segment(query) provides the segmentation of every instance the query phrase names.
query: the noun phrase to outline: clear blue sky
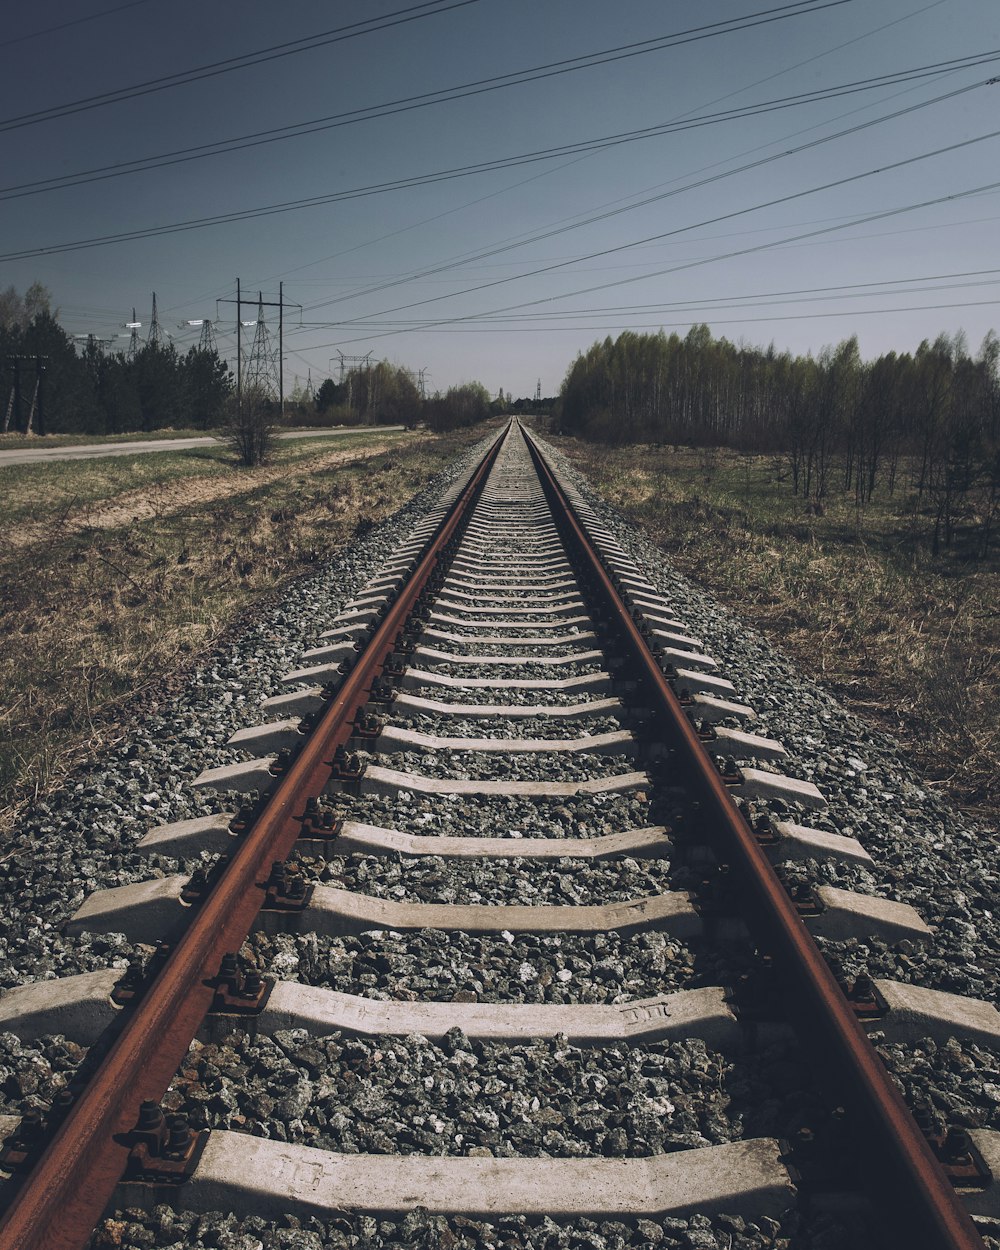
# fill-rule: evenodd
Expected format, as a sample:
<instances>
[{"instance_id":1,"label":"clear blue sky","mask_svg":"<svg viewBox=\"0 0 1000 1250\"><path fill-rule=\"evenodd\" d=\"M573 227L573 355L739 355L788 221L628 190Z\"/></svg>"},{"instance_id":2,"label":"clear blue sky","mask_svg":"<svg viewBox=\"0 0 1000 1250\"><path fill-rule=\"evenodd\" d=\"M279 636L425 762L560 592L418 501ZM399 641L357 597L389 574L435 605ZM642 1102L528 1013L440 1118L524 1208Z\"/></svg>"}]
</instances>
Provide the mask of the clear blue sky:
<instances>
[{"instance_id":1,"label":"clear blue sky","mask_svg":"<svg viewBox=\"0 0 1000 1250\"><path fill-rule=\"evenodd\" d=\"M1000 319L1000 192L966 193L1000 181L1000 138L1000 88L1000 59L582 152L225 224L49 254L15 254L411 179L854 84L959 58L1000 54L1000 7L995 0L763 0L434 0L368 0L158 4L148 0L42 1L5 13L0 80L0 288L40 280L51 289L68 332L112 334L135 308L147 324L152 290L157 292L161 319L183 347L198 335L177 323L215 313L240 277L246 290L300 304L286 322L286 380L325 377L338 350L427 369L431 390L472 379L519 394L554 393L577 351L624 328L685 330L699 320L729 338L805 353L856 332L866 357L964 327L973 348ZM662 41L637 55L236 151L23 196L10 189L379 106L650 40ZM257 64L25 124L36 113L383 17L393 24ZM233 305L221 306L220 350L232 353ZM669 47L663 37L742 20L743 29L707 31ZM875 120L877 124L798 152L790 150Z\"/></svg>"}]
</instances>

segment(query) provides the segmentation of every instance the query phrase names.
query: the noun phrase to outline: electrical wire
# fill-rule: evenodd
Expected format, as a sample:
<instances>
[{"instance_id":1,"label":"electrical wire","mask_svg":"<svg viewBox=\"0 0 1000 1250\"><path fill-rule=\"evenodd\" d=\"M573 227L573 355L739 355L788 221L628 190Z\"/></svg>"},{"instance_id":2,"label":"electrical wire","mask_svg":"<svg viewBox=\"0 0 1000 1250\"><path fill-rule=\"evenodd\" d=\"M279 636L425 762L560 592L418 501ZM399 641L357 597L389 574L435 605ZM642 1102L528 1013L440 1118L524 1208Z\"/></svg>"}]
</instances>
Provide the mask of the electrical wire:
<instances>
[{"instance_id":1,"label":"electrical wire","mask_svg":"<svg viewBox=\"0 0 1000 1250\"><path fill-rule=\"evenodd\" d=\"M163 226L151 227L54 245L20 250L0 255L0 261L16 260L81 250L237 222L328 204L344 198L357 198L360 193L339 193L284 202L259 208L240 210ZM699 181L675 188L626 207L606 211L569 226L564 226L535 235L531 239L490 249L464 261L483 259L520 246L561 234L682 193L838 139L998 81L991 79L976 83L815 140ZM427 303L446 299L559 269L577 262L570 260L531 271L527 274L510 276L461 291L432 297L383 311L387 312L400 311ZM589 254L579 259L587 260L667 237L676 232L669 233ZM866 176L881 171L875 170L863 175L858 175L758 206L766 207ZM423 184L418 179L397 181L365 192L371 194ZM931 155L960 148L993 136L986 135L941 149ZM426 276L452 266L453 262L424 272L418 276ZM317 305L312 305L309 310L336 302L345 296ZM912 161L904 161L883 168L892 170Z\"/></svg>"},{"instance_id":2,"label":"electrical wire","mask_svg":"<svg viewBox=\"0 0 1000 1250\"><path fill-rule=\"evenodd\" d=\"M705 320L700 318L679 321L631 322L617 321L607 324L562 326L505 326L500 329L495 325L447 325L439 322L407 328L431 333L475 334L525 334L580 332L604 333L627 330L656 330L691 326ZM876 309L866 308L820 312L792 312L771 316L728 318L712 318L711 326L850 317L882 315L941 309L967 308L1000 305L1000 298L996 299L896 306ZM371 337L386 337L386 335L373 335L361 340L347 340L343 345L357 341L368 342ZM326 344L316 348L304 348L303 351L326 349L337 344ZM298 358L308 363L305 356L296 351Z\"/></svg>"},{"instance_id":3,"label":"electrical wire","mask_svg":"<svg viewBox=\"0 0 1000 1250\"><path fill-rule=\"evenodd\" d=\"M549 178L595 157L597 152L582 155L493 191L390 231L308 262L269 276L263 281L272 281L368 248L504 195L535 182ZM822 51L697 105L675 116L674 121L680 121L787 75L908 21L942 5L947 0L932 0L920 7L827 48ZM785 141L816 127L796 131L778 141ZM741 154L745 156L774 144L764 144ZM847 113L827 120L831 122L851 114ZM635 194L644 194L657 188L647 188ZM892 99L906 93L898 92ZM694 172L704 172L709 166ZM402 281L410 280L408 274ZM629 200L635 196L622 197Z\"/></svg>"},{"instance_id":4,"label":"electrical wire","mask_svg":"<svg viewBox=\"0 0 1000 1250\"><path fill-rule=\"evenodd\" d=\"M540 160L673 133L710 124L753 117L802 104L813 103L987 64L1000 60L1000 48L987 52L890 73L837 86L737 107L712 114L686 115L668 122L603 137L577 141L535 153L486 162L426 176L432 179L507 167L535 159ZM361 117L358 110L168 152L16 184L0 188L0 200L10 200L151 171L306 136L398 112L404 112L423 105L378 112L389 106L377 105ZM457 89L442 89L442 98L432 103L446 103L463 98L463 93L444 95ZM579 69L605 63L599 60ZM528 77L508 85L521 85Z\"/></svg>"},{"instance_id":5,"label":"electrical wire","mask_svg":"<svg viewBox=\"0 0 1000 1250\"><path fill-rule=\"evenodd\" d=\"M128 2L85 16L79 17L25 34L0 41L0 48L7 47L33 39L48 35L110 15L143 5L148 4L151 0L128 0Z\"/></svg>"},{"instance_id":6,"label":"electrical wire","mask_svg":"<svg viewBox=\"0 0 1000 1250\"><path fill-rule=\"evenodd\" d=\"M847 221L744 248L682 264L565 293L522 302L495 309L441 319L436 325L445 326L472 321L502 313L538 306L652 278L664 276L704 265L742 257L875 221L884 219L1000 189L999 181L898 207L864 215ZM396 330L360 339L342 339L327 343L310 346L309 351L340 347L355 342L410 332L406 330Z\"/></svg>"},{"instance_id":7,"label":"electrical wire","mask_svg":"<svg viewBox=\"0 0 1000 1250\"><path fill-rule=\"evenodd\" d=\"M831 299L872 298L921 292L941 291L996 284L1000 278L987 275L1000 275L1000 267L944 274L933 274L907 278L889 278L871 282L759 292L648 304L605 306L561 312L527 313L479 317L479 321L502 322L558 318L572 320L599 314L613 314L634 315L720 307L726 310L732 310L751 300L756 307L763 301L809 303ZM341 326L341 322L303 321L294 327L296 332ZM362 324L367 328L388 324L366 319ZM910 290L890 291L882 288L903 285ZM423 322L414 319L413 325L435 324L434 319ZM984 279L980 281L951 281L954 279ZM933 283L937 285L915 285Z\"/></svg>"},{"instance_id":8,"label":"electrical wire","mask_svg":"<svg viewBox=\"0 0 1000 1250\"><path fill-rule=\"evenodd\" d=\"M0 120L0 132L16 129L88 111L97 108L229 73L405 24L473 4L480 0L452 0L444 5L441 0L423 0L418 4L374 18L364 20L241 55L62 104Z\"/></svg>"},{"instance_id":9,"label":"electrical wire","mask_svg":"<svg viewBox=\"0 0 1000 1250\"><path fill-rule=\"evenodd\" d=\"M534 234L528 239L495 247L464 258L461 263L480 261L513 249L560 235L568 232L723 180L890 121L997 81L987 79L833 133L693 182L689 182L628 205L604 211L579 221ZM510 275L458 291L424 298L404 305L381 310L378 315L407 310L531 277L554 272L574 264L672 237L697 227L687 226L567 260L539 267L522 274ZM1000 131L991 133L973 140L968 140L913 158L765 202L757 207L766 208L879 173L993 137ZM756 209L741 209L700 224L714 224ZM425 277L453 267L454 261L424 271L418 276ZM337 302L349 297L343 296L307 307L306 312ZM366 295L397 283L389 283L357 293Z\"/></svg>"},{"instance_id":10,"label":"electrical wire","mask_svg":"<svg viewBox=\"0 0 1000 1250\"><path fill-rule=\"evenodd\" d=\"M883 231L867 234L855 235L851 241L862 239L893 237L905 234L918 233L943 229L954 230L956 225L963 226L979 223L991 223L999 219L994 216L987 217L968 218L958 222L942 222L926 226L914 226L892 231ZM634 310L638 312L647 311L662 307L665 311L682 309L688 307L707 307L715 301L707 297L699 301L676 301L667 305L635 305L591 310L591 312L624 311ZM997 272L992 270L977 270L958 273L950 275L926 275L912 279L886 279L874 284L851 284L850 290L855 290L863 297L865 293L861 288L868 285L900 284L912 281L923 281ZM303 322L287 334L308 333L317 329L341 327L343 322ZM773 231L777 227L767 227L766 230L755 230L729 233L709 237L718 239L743 236ZM819 218L820 222L832 222L850 227L858 224L858 218ZM818 232L811 232L809 236L809 246L821 246L838 242L833 239L818 240L815 236ZM774 242L772 246L777 250L806 245L782 239ZM745 299L767 298L768 292L753 295L718 297L732 300ZM430 328L449 324L431 319L421 323L415 321L414 325ZM696 258L699 263L711 263L725 257L713 256ZM838 287L810 288L802 289L810 293L816 290L825 291L834 291L842 289ZM490 321L494 314L473 314L477 321ZM548 314L568 319L576 314L567 312ZM541 317L547 314L522 314L517 318ZM908 292L888 292L876 291L875 295L890 294L905 294ZM729 257L740 255L736 252L725 254ZM772 294L791 294L795 292L773 292ZM943 287L930 289L951 289ZM360 323L351 323L359 327ZM762 249L745 249L751 251Z\"/></svg>"}]
</instances>

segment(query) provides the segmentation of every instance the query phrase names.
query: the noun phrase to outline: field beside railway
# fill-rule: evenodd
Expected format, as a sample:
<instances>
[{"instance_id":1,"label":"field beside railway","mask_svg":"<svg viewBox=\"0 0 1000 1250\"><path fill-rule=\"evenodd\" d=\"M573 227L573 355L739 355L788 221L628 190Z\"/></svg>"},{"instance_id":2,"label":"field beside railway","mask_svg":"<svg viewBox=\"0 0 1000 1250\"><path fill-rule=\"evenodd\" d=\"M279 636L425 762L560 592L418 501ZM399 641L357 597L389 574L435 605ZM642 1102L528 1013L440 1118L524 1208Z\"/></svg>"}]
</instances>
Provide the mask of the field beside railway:
<instances>
[{"instance_id":1,"label":"field beside railway","mask_svg":"<svg viewBox=\"0 0 1000 1250\"><path fill-rule=\"evenodd\" d=\"M860 514L849 499L830 498L820 516L776 480L780 468L772 457L749 457L720 450L635 446L615 449L556 437L551 442L567 454L607 500L637 522L682 571L760 629L851 709L894 734L914 757L927 783L993 822L1000 791L1000 581L997 561L970 561L951 554L932 558L918 536L923 522L915 517L905 489L877 498Z\"/></svg>"},{"instance_id":2,"label":"field beside railway","mask_svg":"<svg viewBox=\"0 0 1000 1250\"><path fill-rule=\"evenodd\" d=\"M52 786L81 754L115 738L114 724L123 704L143 690L150 692L185 668L240 617L290 579L308 570L410 500L451 458L486 431L439 436L364 431L335 440L305 438L281 445L268 467L254 471L236 469L223 447L0 468L0 623L5 643L0 658L0 826L8 825L20 802Z\"/></svg>"}]
</instances>

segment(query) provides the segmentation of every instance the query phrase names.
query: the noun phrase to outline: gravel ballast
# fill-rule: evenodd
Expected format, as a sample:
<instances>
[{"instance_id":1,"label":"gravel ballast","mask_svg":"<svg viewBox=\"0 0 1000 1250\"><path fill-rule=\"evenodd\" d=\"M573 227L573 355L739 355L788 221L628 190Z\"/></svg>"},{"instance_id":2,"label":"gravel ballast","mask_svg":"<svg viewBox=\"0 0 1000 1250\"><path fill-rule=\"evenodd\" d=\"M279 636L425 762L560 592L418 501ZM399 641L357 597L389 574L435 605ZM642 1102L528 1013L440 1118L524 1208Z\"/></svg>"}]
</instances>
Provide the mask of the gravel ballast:
<instances>
[{"instance_id":1,"label":"gravel ballast","mask_svg":"<svg viewBox=\"0 0 1000 1250\"><path fill-rule=\"evenodd\" d=\"M123 731L117 750L81 766L64 787L27 810L11 837L0 865L0 894L17 902L0 910L0 986L7 987L40 978L93 970L115 962L124 967L133 950L127 943L103 936L65 940L57 928L94 889L127 884L171 871L133 849L142 836L154 826L226 809L225 796L199 794L188 785L203 769L240 758L224 744L235 731L261 720L260 701L285 690L280 681L338 612L398 549L418 522L452 483L467 476L488 445L486 440L465 453L390 520L365 534L320 570L281 589L279 602L261 605L194 668L179 691L149 696Z\"/></svg>"},{"instance_id":2,"label":"gravel ballast","mask_svg":"<svg viewBox=\"0 0 1000 1250\"><path fill-rule=\"evenodd\" d=\"M456 1032L439 1047L422 1038L314 1039L296 1033L195 1048L171 1096L196 1121L346 1151L584 1155L648 1154L760 1134L792 1134L814 1095L793 1049L724 1061L696 1041L583 1053L551 1039L518 1048L472 1043ZM135 950L116 935L63 939L57 926L91 890L179 871L178 861L135 854L135 843L151 826L233 807L233 795L197 795L188 784L202 769L241 758L224 744L235 730L260 721L260 698L283 691L280 681L453 478L483 452L481 445L401 512L315 576L297 582L208 656L179 693L158 699L127 732L117 758L93 763L61 791L27 813L0 868L0 882L20 903L0 916L0 986L125 963ZM928 950L874 942L828 943L846 969L997 1000L1000 924L991 906L997 879L983 833L921 786L891 741L851 716L754 633L669 568L650 542L593 496L556 451L549 451L684 624L759 715L753 731L782 740L789 754L781 770L819 784L831 805L819 814L773 802L758 809L859 838L875 858L871 869L808 860L789 867L793 877L910 902L938 930ZM321 940L310 934L252 935L245 950L260 971L369 997L492 1002L619 1002L693 986L730 983L749 956L666 939L659 933L488 937L428 930ZM121 1213L99 1230L92 1245L188 1247L469 1246L693 1246L745 1250L794 1244L808 1250L865 1245L862 1234L826 1216L749 1225L737 1219L612 1222L436 1219L419 1213L401 1222L354 1217L277 1225L227 1216L187 1217L163 1209L141 1218ZM397 901L572 905L633 898L696 884L698 873L670 860L531 864L526 871L498 861L457 864L434 856L408 860L354 855L308 866L320 881ZM338 797L333 804L351 820L422 834L483 837L592 837L653 824L684 828L684 800L668 781L650 792L544 801L504 798ZM882 1046L886 1062L913 1102L932 1103L957 1123L1000 1128L1000 1058L984 1048L949 1046ZM627 756L586 755L583 744L574 752L505 757L489 753L412 751L379 758L388 767L436 778L571 780L618 775L643 766ZM9 1112L41 1104L84 1054L56 1038L25 1044L0 1034L0 1084ZM613 716L573 724L417 716L394 723L453 737L575 738L620 727ZM426 690L414 692L445 702L574 705L600 696L552 691ZM434 671L461 677L557 679L598 669L588 662L551 668L526 658L519 665L433 665ZM497 645L431 642L436 649L489 657L504 651ZM552 1097L531 1092L539 1082L560 1086Z\"/></svg>"},{"instance_id":3,"label":"gravel ballast","mask_svg":"<svg viewBox=\"0 0 1000 1250\"><path fill-rule=\"evenodd\" d=\"M690 634L704 640L704 651L718 661L720 674L734 683L738 698L758 713L752 731L781 740L787 751L781 771L819 785L830 806L796 817L781 801L758 807L775 815L859 839L875 860L871 870L857 864L808 861L789 866L790 875L911 904L936 931L932 944L918 952L905 941L891 948L878 941L823 944L851 972L866 967L871 974L1000 1002L1000 911L997 907L998 876L992 836L970 817L954 810L923 783L889 736L844 710L830 694L802 675L772 644L672 568L652 541L608 507L550 444L545 450L566 481L573 483L630 558L637 563Z\"/></svg>"}]
</instances>

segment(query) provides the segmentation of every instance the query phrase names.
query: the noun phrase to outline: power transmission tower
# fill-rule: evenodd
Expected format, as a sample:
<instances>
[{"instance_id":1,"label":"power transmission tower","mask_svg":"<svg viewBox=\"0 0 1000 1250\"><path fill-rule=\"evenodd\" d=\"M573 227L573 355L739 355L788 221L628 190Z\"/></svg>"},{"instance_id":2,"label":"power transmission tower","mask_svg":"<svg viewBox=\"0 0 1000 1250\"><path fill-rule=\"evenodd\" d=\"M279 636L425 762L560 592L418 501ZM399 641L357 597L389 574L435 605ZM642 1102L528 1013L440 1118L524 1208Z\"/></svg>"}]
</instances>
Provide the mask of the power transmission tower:
<instances>
[{"instance_id":1,"label":"power transmission tower","mask_svg":"<svg viewBox=\"0 0 1000 1250\"><path fill-rule=\"evenodd\" d=\"M339 362L339 383L343 384L349 366L359 369L370 367L371 351L364 355L346 355L338 350L337 355ZM330 358L331 363L334 358Z\"/></svg>"},{"instance_id":2,"label":"power transmission tower","mask_svg":"<svg viewBox=\"0 0 1000 1250\"><path fill-rule=\"evenodd\" d=\"M366 376L366 399L371 385L370 371L371 365L371 351L364 355L346 355L338 350L337 355L339 359L339 383L343 384L346 378L349 384L348 406L353 408L355 375L364 369L369 376Z\"/></svg>"},{"instance_id":3,"label":"power transmission tower","mask_svg":"<svg viewBox=\"0 0 1000 1250\"><path fill-rule=\"evenodd\" d=\"M430 373L428 367L424 367L418 370L418 384L421 400L426 400L426 380L430 377Z\"/></svg>"},{"instance_id":4,"label":"power transmission tower","mask_svg":"<svg viewBox=\"0 0 1000 1250\"><path fill-rule=\"evenodd\" d=\"M279 403L279 411L283 414L284 397L283 378L283 365L284 361L283 340L284 308L289 307L301 308L301 304L291 304L284 301L283 294L283 282L279 284L279 301L263 301L262 294L258 292L258 319L257 323L241 321L241 309L243 305L253 305L253 300L243 300L241 292L241 282L238 277L236 281L237 291L236 300L222 299L216 301L217 305L221 303L236 303L237 373L237 410L242 407L242 371L243 359L241 330L243 326L260 325L263 320L263 307L277 307L279 311L279 327L277 357L277 387L275 396ZM255 334L255 347L258 340Z\"/></svg>"},{"instance_id":5,"label":"power transmission tower","mask_svg":"<svg viewBox=\"0 0 1000 1250\"><path fill-rule=\"evenodd\" d=\"M156 347L163 347L164 343L164 333L158 319L156 293L152 292L152 311L151 320L147 336L147 345L152 345Z\"/></svg>"},{"instance_id":6,"label":"power transmission tower","mask_svg":"<svg viewBox=\"0 0 1000 1250\"><path fill-rule=\"evenodd\" d=\"M265 394L269 399L278 399L280 385L277 352L273 345L264 318L262 293L258 292L258 314L254 339L247 362L246 388Z\"/></svg>"},{"instance_id":7,"label":"power transmission tower","mask_svg":"<svg viewBox=\"0 0 1000 1250\"><path fill-rule=\"evenodd\" d=\"M536 384L535 397L535 403L540 405L541 399L541 382L539 377Z\"/></svg>"},{"instance_id":8,"label":"power transmission tower","mask_svg":"<svg viewBox=\"0 0 1000 1250\"><path fill-rule=\"evenodd\" d=\"M100 337L93 332L73 334L74 341L88 345L92 343L102 352L108 348L114 340L114 336L107 338Z\"/></svg>"},{"instance_id":9,"label":"power transmission tower","mask_svg":"<svg viewBox=\"0 0 1000 1250\"><path fill-rule=\"evenodd\" d=\"M133 305L132 314L132 320L122 324L121 328L130 330L130 339L129 346L127 350L127 357L130 361L134 360L140 348L140 344L138 331L141 327L142 323L136 319L136 311Z\"/></svg>"},{"instance_id":10,"label":"power transmission tower","mask_svg":"<svg viewBox=\"0 0 1000 1250\"><path fill-rule=\"evenodd\" d=\"M202 318L198 319L190 319L182 323L178 323L178 329L195 328L200 328L200 334L198 346L199 351L216 352L216 344L214 324L211 318Z\"/></svg>"}]
</instances>

